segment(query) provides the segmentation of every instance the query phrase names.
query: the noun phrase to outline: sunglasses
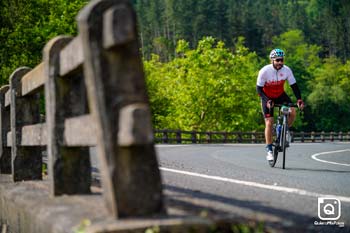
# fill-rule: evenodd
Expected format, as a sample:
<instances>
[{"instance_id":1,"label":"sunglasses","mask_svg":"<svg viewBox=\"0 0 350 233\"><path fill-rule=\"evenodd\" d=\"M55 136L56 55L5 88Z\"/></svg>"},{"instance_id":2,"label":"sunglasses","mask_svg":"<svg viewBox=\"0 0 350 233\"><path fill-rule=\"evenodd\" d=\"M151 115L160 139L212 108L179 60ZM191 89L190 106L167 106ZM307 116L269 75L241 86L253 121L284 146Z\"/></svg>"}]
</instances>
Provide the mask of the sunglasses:
<instances>
[{"instance_id":1,"label":"sunglasses","mask_svg":"<svg viewBox=\"0 0 350 233\"><path fill-rule=\"evenodd\" d=\"M280 62L284 62L284 59L276 59L273 61Z\"/></svg>"}]
</instances>

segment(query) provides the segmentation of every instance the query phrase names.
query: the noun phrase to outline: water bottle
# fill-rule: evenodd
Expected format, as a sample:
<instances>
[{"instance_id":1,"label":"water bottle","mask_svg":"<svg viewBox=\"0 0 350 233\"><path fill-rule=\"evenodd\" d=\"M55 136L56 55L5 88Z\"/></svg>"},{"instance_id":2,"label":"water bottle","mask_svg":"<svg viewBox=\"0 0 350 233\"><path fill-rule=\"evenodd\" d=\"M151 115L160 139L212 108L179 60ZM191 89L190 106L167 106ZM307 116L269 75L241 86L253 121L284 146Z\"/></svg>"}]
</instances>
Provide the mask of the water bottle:
<instances>
[{"instance_id":1,"label":"water bottle","mask_svg":"<svg viewBox=\"0 0 350 233\"><path fill-rule=\"evenodd\" d=\"M278 138L279 139L282 127L279 123L276 128L277 139Z\"/></svg>"}]
</instances>

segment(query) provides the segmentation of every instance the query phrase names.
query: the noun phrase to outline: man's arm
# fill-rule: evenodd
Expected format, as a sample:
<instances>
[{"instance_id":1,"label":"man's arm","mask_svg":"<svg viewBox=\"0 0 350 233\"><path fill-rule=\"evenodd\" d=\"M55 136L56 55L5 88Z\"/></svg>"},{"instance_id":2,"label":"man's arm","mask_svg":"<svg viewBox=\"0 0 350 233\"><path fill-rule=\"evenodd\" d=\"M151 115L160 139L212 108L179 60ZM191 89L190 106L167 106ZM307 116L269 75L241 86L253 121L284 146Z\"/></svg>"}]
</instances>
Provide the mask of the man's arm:
<instances>
[{"instance_id":1,"label":"man's arm","mask_svg":"<svg viewBox=\"0 0 350 233\"><path fill-rule=\"evenodd\" d=\"M263 87L257 85L256 88L257 92L262 99L266 101L270 100L269 99L266 95L263 90Z\"/></svg>"},{"instance_id":2,"label":"man's arm","mask_svg":"<svg viewBox=\"0 0 350 233\"><path fill-rule=\"evenodd\" d=\"M296 96L297 100L301 100L302 99L301 97L301 93L299 88L297 84L298 83L293 83L295 84L291 85L291 87L295 96Z\"/></svg>"},{"instance_id":3,"label":"man's arm","mask_svg":"<svg viewBox=\"0 0 350 233\"><path fill-rule=\"evenodd\" d=\"M299 108L299 109L303 110L304 106L304 103L301 97L301 93L299 88L297 84L295 82L292 86L291 84L291 87L293 91L295 96L296 96L297 100L297 104Z\"/></svg>"}]
</instances>

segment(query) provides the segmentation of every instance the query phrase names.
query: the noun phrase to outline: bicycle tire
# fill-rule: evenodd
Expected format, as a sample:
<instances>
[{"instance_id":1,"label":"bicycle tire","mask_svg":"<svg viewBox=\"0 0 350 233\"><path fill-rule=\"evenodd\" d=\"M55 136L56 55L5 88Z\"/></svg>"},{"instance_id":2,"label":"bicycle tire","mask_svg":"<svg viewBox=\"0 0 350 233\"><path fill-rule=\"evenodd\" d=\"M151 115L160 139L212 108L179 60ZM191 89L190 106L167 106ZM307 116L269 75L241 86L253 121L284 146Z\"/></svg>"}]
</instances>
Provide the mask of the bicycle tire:
<instances>
[{"instance_id":1,"label":"bicycle tire","mask_svg":"<svg viewBox=\"0 0 350 233\"><path fill-rule=\"evenodd\" d=\"M278 149L278 145L275 145L273 149L273 155L274 159L271 161L269 161L269 165L272 167L274 167L277 161L278 155L278 151L279 153Z\"/></svg>"},{"instance_id":2,"label":"bicycle tire","mask_svg":"<svg viewBox=\"0 0 350 233\"><path fill-rule=\"evenodd\" d=\"M286 152L286 136L287 128L285 124L283 124L282 127L282 136L281 134L282 138L281 136L282 144L281 142L283 154L282 168L285 169Z\"/></svg>"}]
</instances>

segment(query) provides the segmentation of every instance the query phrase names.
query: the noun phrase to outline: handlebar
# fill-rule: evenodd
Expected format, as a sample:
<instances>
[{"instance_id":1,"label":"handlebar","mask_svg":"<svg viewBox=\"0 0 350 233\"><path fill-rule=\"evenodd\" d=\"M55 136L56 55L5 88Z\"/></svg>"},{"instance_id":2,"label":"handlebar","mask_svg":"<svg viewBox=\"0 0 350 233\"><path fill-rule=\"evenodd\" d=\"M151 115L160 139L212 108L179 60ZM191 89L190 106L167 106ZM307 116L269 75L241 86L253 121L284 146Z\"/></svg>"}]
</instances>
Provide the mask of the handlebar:
<instances>
[{"instance_id":1,"label":"handlebar","mask_svg":"<svg viewBox=\"0 0 350 233\"><path fill-rule=\"evenodd\" d=\"M293 107L299 108L297 107L299 106L295 103L285 103L283 104L274 104L274 107L279 107L281 109L282 106ZM300 110L299 113L302 117L303 114L303 110L298 109Z\"/></svg>"},{"instance_id":2,"label":"handlebar","mask_svg":"<svg viewBox=\"0 0 350 233\"><path fill-rule=\"evenodd\" d=\"M280 107L284 106L291 107L298 107L298 105L294 103L286 103L282 104L275 104L272 106L276 107Z\"/></svg>"}]
</instances>

